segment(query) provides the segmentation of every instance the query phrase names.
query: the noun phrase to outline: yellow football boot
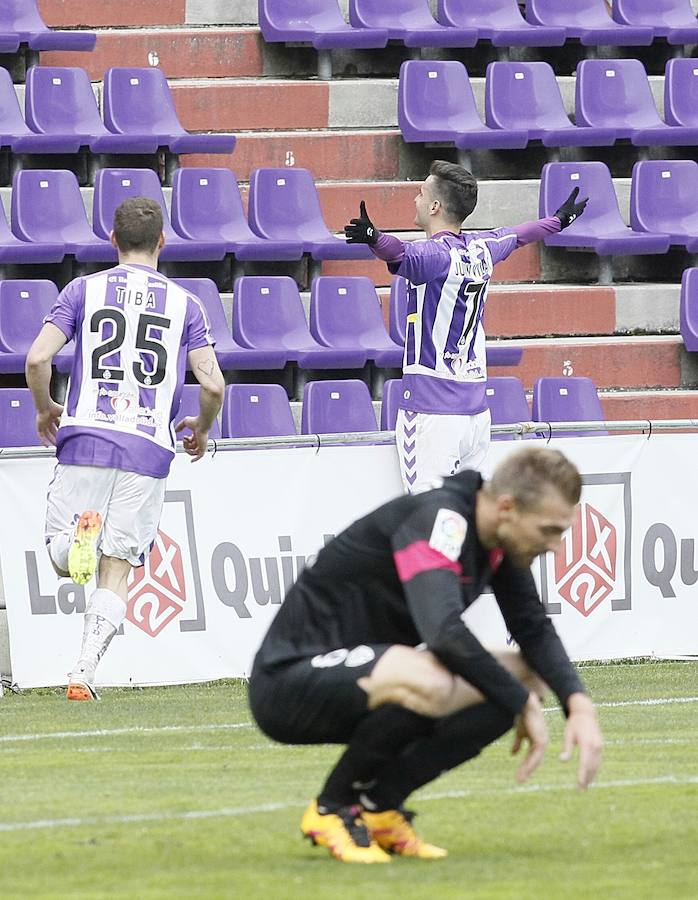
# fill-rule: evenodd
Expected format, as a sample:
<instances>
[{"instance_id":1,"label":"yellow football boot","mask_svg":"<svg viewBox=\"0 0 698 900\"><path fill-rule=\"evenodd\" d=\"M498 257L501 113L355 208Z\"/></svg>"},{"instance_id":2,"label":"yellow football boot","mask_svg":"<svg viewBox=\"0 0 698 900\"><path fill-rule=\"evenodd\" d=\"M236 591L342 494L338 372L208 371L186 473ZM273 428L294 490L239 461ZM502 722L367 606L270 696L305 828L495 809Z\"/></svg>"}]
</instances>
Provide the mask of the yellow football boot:
<instances>
[{"instance_id":1,"label":"yellow football boot","mask_svg":"<svg viewBox=\"0 0 698 900\"><path fill-rule=\"evenodd\" d=\"M102 518L99 512L89 510L82 513L78 522L73 540L69 550L68 563L70 577L75 583L83 585L88 583L94 575L97 567L97 544L102 526Z\"/></svg>"},{"instance_id":2,"label":"yellow football boot","mask_svg":"<svg viewBox=\"0 0 698 900\"><path fill-rule=\"evenodd\" d=\"M425 859L444 859L448 854L447 850L425 842L416 832L411 824L414 816L413 812L403 809L396 809L379 812L371 812L364 809L362 813L362 819L367 825L373 839L385 850L394 854Z\"/></svg>"},{"instance_id":3,"label":"yellow football boot","mask_svg":"<svg viewBox=\"0 0 698 900\"><path fill-rule=\"evenodd\" d=\"M381 863L390 862L390 856L381 849L371 837L361 817L361 808L357 806L348 806L331 813L322 814L318 812L317 800L313 800L303 815L301 822L301 832L315 844L327 847L332 855L340 861L348 863Z\"/></svg>"}]
</instances>

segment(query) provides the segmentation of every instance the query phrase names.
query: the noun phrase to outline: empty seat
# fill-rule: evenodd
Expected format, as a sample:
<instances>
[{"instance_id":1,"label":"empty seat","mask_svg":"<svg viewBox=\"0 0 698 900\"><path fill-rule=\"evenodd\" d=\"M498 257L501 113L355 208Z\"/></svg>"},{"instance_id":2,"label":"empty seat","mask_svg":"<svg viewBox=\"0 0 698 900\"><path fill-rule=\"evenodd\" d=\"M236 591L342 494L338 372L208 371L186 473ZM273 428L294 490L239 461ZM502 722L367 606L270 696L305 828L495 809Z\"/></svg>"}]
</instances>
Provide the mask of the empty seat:
<instances>
[{"instance_id":1,"label":"empty seat","mask_svg":"<svg viewBox=\"0 0 698 900\"><path fill-rule=\"evenodd\" d=\"M362 368L367 357L363 350L349 349L336 349L322 346L310 335L296 281L287 276L244 276L235 281L233 308L233 337L239 345L260 350L283 351L288 362L296 363L301 369L314 368L331 369Z\"/></svg>"},{"instance_id":2,"label":"empty seat","mask_svg":"<svg viewBox=\"0 0 698 900\"><path fill-rule=\"evenodd\" d=\"M684 246L689 252L698 252L698 163L692 160L653 161L640 161L634 165L632 174L630 208L631 224L634 230L643 232L668 234L672 245Z\"/></svg>"},{"instance_id":3,"label":"empty seat","mask_svg":"<svg viewBox=\"0 0 698 900\"><path fill-rule=\"evenodd\" d=\"M698 352L698 268L692 267L684 270L682 277L680 297L680 331L687 351Z\"/></svg>"},{"instance_id":4,"label":"empty seat","mask_svg":"<svg viewBox=\"0 0 698 900\"><path fill-rule=\"evenodd\" d=\"M184 168L176 171L173 178L172 205L172 225L177 233L186 239L224 244L226 251L232 253L240 260L291 260L300 259L304 253L301 241L271 240L260 237L251 230L247 222L239 189L235 176L229 169Z\"/></svg>"},{"instance_id":5,"label":"empty seat","mask_svg":"<svg viewBox=\"0 0 698 900\"><path fill-rule=\"evenodd\" d=\"M543 217L553 215L574 187L579 187L581 197L589 198L584 214L563 231L544 239L547 246L567 247L592 250L602 256L611 255L665 253L669 246L669 235L651 235L634 231L625 224L621 216L610 172L605 164L598 162L571 162L567 163L548 163L542 168L539 202L539 215Z\"/></svg>"},{"instance_id":6,"label":"empty seat","mask_svg":"<svg viewBox=\"0 0 698 900\"><path fill-rule=\"evenodd\" d=\"M383 389L380 419L380 430L385 430L390 431L395 429L397 414L402 391L402 379L389 379L384 382Z\"/></svg>"},{"instance_id":7,"label":"empty seat","mask_svg":"<svg viewBox=\"0 0 698 900\"><path fill-rule=\"evenodd\" d=\"M186 417L197 417L200 410L199 400L200 392L200 386L197 384L186 384L182 386L180 398L180 405L178 410L174 417L175 424L179 422ZM221 437L221 429L217 418L209 431L209 439L217 439ZM178 434L178 440L182 440L183 434L188 432Z\"/></svg>"},{"instance_id":8,"label":"empty seat","mask_svg":"<svg viewBox=\"0 0 698 900\"><path fill-rule=\"evenodd\" d=\"M357 27L368 27L386 29L389 38L403 42L408 47L473 47L479 38L477 28L469 27L464 28L445 26L434 20L427 0L349 0L349 17L351 24Z\"/></svg>"},{"instance_id":9,"label":"empty seat","mask_svg":"<svg viewBox=\"0 0 698 900\"><path fill-rule=\"evenodd\" d=\"M201 260L221 260L226 252L225 242L219 241L189 240L178 235L172 227L158 176L150 169L108 169L101 169L96 173L93 197L93 228L98 237L108 240L112 229L114 213L118 206L125 200L132 197L146 197L156 201L162 209L165 245L160 255L162 261L177 260L188 261Z\"/></svg>"},{"instance_id":10,"label":"empty seat","mask_svg":"<svg viewBox=\"0 0 698 900\"><path fill-rule=\"evenodd\" d=\"M297 433L292 411L285 389L279 384L231 384L226 387L222 413L222 422L223 436L227 438L252 438L259 437L293 435Z\"/></svg>"},{"instance_id":11,"label":"empty seat","mask_svg":"<svg viewBox=\"0 0 698 900\"><path fill-rule=\"evenodd\" d=\"M208 320L211 333L215 340L214 350L222 371L260 369L282 369L286 363L286 353L280 350L254 349L241 347L233 340L231 330L228 326L220 295L214 282L206 278L176 278L176 282L199 299L204 307Z\"/></svg>"},{"instance_id":12,"label":"empty seat","mask_svg":"<svg viewBox=\"0 0 698 900\"><path fill-rule=\"evenodd\" d=\"M356 28L345 21L336 0L259 0L258 5L259 26L264 40L268 42L310 42L316 49L363 48L381 48L387 45L388 35L386 29Z\"/></svg>"},{"instance_id":13,"label":"empty seat","mask_svg":"<svg viewBox=\"0 0 698 900\"><path fill-rule=\"evenodd\" d=\"M305 168L258 168L251 173L248 206L248 220L253 231L262 238L279 241L302 242L304 252L311 254L314 259L374 259L373 255L367 245L346 243L345 239L336 237L330 233L324 220L316 188L311 173Z\"/></svg>"},{"instance_id":14,"label":"empty seat","mask_svg":"<svg viewBox=\"0 0 698 900\"><path fill-rule=\"evenodd\" d=\"M518 378L512 376L488 377L486 389L486 395L493 425L504 425L532 421L523 384ZM512 440L517 438L515 434L492 434L492 440Z\"/></svg>"},{"instance_id":15,"label":"empty seat","mask_svg":"<svg viewBox=\"0 0 698 900\"><path fill-rule=\"evenodd\" d=\"M89 224L78 183L74 174L66 170L21 170L13 177L12 204L12 230L16 237L43 247L46 253L54 253L57 246L63 247L59 259L65 254L74 255L79 261L108 261L116 259L116 252L108 240L95 236Z\"/></svg>"},{"instance_id":16,"label":"empty seat","mask_svg":"<svg viewBox=\"0 0 698 900\"><path fill-rule=\"evenodd\" d=\"M41 329L44 317L48 314L58 295L58 289L53 282L46 280L0 280L0 373L8 373L23 374L28 350Z\"/></svg>"},{"instance_id":17,"label":"empty seat","mask_svg":"<svg viewBox=\"0 0 698 900\"><path fill-rule=\"evenodd\" d=\"M466 67L458 61L433 61L410 60L401 63L398 90L398 124L406 142L431 142L452 141L459 149L482 148L512 149L526 147L529 133L525 130L504 130L484 125L479 115Z\"/></svg>"},{"instance_id":18,"label":"empty seat","mask_svg":"<svg viewBox=\"0 0 698 900\"><path fill-rule=\"evenodd\" d=\"M656 37L663 37L671 44L690 44L698 42L698 22L690 0L613 0L612 10L613 18L622 24L648 26L652 28Z\"/></svg>"},{"instance_id":19,"label":"empty seat","mask_svg":"<svg viewBox=\"0 0 698 900\"><path fill-rule=\"evenodd\" d=\"M404 347L405 339L408 299L408 283L406 279L400 276L394 276L391 282L389 305L389 333L392 340L397 344Z\"/></svg>"},{"instance_id":20,"label":"empty seat","mask_svg":"<svg viewBox=\"0 0 698 900\"><path fill-rule=\"evenodd\" d=\"M103 100L104 123L110 131L116 134L126 134L150 139L151 153L161 147L167 147L173 153L232 153L236 140L232 134L190 134L182 127L176 112L171 92L165 75L160 68L111 68L104 73Z\"/></svg>"},{"instance_id":21,"label":"empty seat","mask_svg":"<svg viewBox=\"0 0 698 900\"><path fill-rule=\"evenodd\" d=\"M445 25L462 28L473 28L477 30L478 38L489 41L496 47L523 46L561 46L566 40L566 29L562 27L532 25L523 18L516 0L438 0L438 21Z\"/></svg>"},{"instance_id":22,"label":"empty seat","mask_svg":"<svg viewBox=\"0 0 698 900\"><path fill-rule=\"evenodd\" d=\"M0 202L0 263L18 264L50 263L59 262L63 259L65 251L62 243L56 242L44 244L33 244L18 238L11 231L5 215L4 207Z\"/></svg>"},{"instance_id":23,"label":"empty seat","mask_svg":"<svg viewBox=\"0 0 698 900\"><path fill-rule=\"evenodd\" d=\"M533 406L532 415L533 421L548 422L605 421L605 416L594 383L590 378L573 376L560 378L548 377L540 378L535 382L533 390ZM559 436L572 437L595 435L604 435L608 433L604 428L593 431L562 431Z\"/></svg>"},{"instance_id":24,"label":"empty seat","mask_svg":"<svg viewBox=\"0 0 698 900\"><path fill-rule=\"evenodd\" d=\"M613 60L582 60L577 67L576 90L576 119L578 124L615 128L618 137L630 139L633 144L642 146L695 144L698 140L698 128L664 124L659 115L644 67L639 60L631 59Z\"/></svg>"},{"instance_id":25,"label":"empty seat","mask_svg":"<svg viewBox=\"0 0 698 900\"><path fill-rule=\"evenodd\" d=\"M33 50L61 50L90 51L95 47L96 36L93 32L81 31L58 31L49 29L43 20L38 9L36 0L4 0L0 5L0 52L15 52L21 44L26 44Z\"/></svg>"},{"instance_id":26,"label":"empty seat","mask_svg":"<svg viewBox=\"0 0 698 900\"><path fill-rule=\"evenodd\" d=\"M650 45L654 37L654 28L643 26L631 26L618 23L611 18L604 0L527 0L526 7L526 18L531 24L564 27L569 38L578 38L583 45Z\"/></svg>"},{"instance_id":27,"label":"empty seat","mask_svg":"<svg viewBox=\"0 0 698 900\"><path fill-rule=\"evenodd\" d=\"M376 418L370 394L366 384L358 380L308 382L305 386L303 400L301 422L301 434L318 434L372 432L377 430Z\"/></svg>"},{"instance_id":28,"label":"empty seat","mask_svg":"<svg viewBox=\"0 0 698 900\"><path fill-rule=\"evenodd\" d=\"M493 128L528 131L529 140L541 140L545 146L610 146L616 141L616 131L613 127L597 128L572 124L566 113L563 100L552 67L546 62L494 62L487 65L485 99L486 123Z\"/></svg>"},{"instance_id":29,"label":"empty seat","mask_svg":"<svg viewBox=\"0 0 698 900\"><path fill-rule=\"evenodd\" d=\"M310 314L310 333L323 346L339 349L355 349L363 352L367 359L382 367L401 367L404 350L392 341L388 334L383 320L380 303L372 279L360 276L333 277L325 276L316 278L311 285Z\"/></svg>"},{"instance_id":30,"label":"empty seat","mask_svg":"<svg viewBox=\"0 0 698 900\"><path fill-rule=\"evenodd\" d=\"M679 125L694 128L698 127L698 60L691 58L676 58L668 61L665 68L664 91L664 116L667 123L671 125Z\"/></svg>"},{"instance_id":31,"label":"empty seat","mask_svg":"<svg viewBox=\"0 0 698 900\"><path fill-rule=\"evenodd\" d=\"M0 393L0 447L28 447L41 445L36 429L36 413L30 389L26 388L1 388Z\"/></svg>"}]
</instances>

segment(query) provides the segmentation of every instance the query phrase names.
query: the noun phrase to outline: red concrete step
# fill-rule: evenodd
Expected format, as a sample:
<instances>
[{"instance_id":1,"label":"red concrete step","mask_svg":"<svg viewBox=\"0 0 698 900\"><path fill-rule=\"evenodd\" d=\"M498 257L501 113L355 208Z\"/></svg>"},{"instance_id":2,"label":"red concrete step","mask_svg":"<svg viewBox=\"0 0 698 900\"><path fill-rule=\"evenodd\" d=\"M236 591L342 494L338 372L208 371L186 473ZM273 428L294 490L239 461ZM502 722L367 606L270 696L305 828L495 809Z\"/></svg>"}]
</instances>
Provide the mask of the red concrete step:
<instances>
[{"instance_id":1,"label":"red concrete step","mask_svg":"<svg viewBox=\"0 0 698 900\"><path fill-rule=\"evenodd\" d=\"M600 397L604 411L607 420L622 420L645 419L655 420L678 419L698 419L698 391L633 391L626 392L601 393Z\"/></svg>"},{"instance_id":2,"label":"red concrete step","mask_svg":"<svg viewBox=\"0 0 698 900\"><path fill-rule=\"evenodd\" d=\"M137 0L95 0L89 3L84 0L38 0L39 10L46 24L52 27L89 27L119 26L131 28L148 25L170 25L185 24L185 0L160 0L152 4Z\"/></svg>"},{"instance_id":3,"label":"red concrete step","mask_svg":"<svg viewBox=\"0 0 698 900\"><path fill-rule=\"evenodd\" d=\"M87 70L92 80L100 81L105 70L115 66L137 66L160 65L168 78L255 77L262 75L262 42L258 28L224 28L146 29L130 31L120 30L106 30L98 32L96 47L91 53L59 51L41 53L41 61L43 65L83 67Z\"/></svg>"},{"instance_id":4,"label":"red concrete step","mask_svg":"<svg viewBox=\"0 0 698 900\"><path fill-rule=\"evenodd\" d=\"M485 316L485 328L489 337L529 337L551 335L609 335L615 331L616 313L616 302L615 291L610 287L542 287L533 285L513 290L506 287L494 287L489 291ZM501 279L501 265L494 270ZM516 251L514 259L522 252Z\"/></svg>"},{"instance_id":5,"label":"red concrete step","mask_svg":"<svg viewBox=\"0 0 698 900\"><path fill-rule=\"evenodd\" d=\"M522 362L516 368L496 367L490 370L491 375L515 375L521 379L529 390L538 377L572 375L591 377L598 388L682 388L681 360L683 345L680 335L620 338L609 337L538 340L534 339L512 342L524 349Z\"/></svg>"}]
</instances>

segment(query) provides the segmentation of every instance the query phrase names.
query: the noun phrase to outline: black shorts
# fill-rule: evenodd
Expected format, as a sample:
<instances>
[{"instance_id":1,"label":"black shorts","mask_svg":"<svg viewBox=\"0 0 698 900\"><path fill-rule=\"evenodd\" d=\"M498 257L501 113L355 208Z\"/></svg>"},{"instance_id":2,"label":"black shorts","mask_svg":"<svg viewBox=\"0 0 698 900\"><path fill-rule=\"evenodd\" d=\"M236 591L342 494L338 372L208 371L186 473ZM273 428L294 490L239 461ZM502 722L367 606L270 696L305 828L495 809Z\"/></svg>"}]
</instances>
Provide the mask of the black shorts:
<instances>
[{"instance_id":1,"label":"black shorts","mask_svg":"<svg viewBox=\"0 0 698 900\"><path fill-rule=\"evenodd\" d=\"M358 679L369 675L378 660L391 645L384 644L335 649L326 653L268 667L256 660L249 683L249 699L252 713L260 729L271 738L280 742L293 744L348 743L361 718L368 712L367 695L357 684Z\"/></svg>"}]
</instances>

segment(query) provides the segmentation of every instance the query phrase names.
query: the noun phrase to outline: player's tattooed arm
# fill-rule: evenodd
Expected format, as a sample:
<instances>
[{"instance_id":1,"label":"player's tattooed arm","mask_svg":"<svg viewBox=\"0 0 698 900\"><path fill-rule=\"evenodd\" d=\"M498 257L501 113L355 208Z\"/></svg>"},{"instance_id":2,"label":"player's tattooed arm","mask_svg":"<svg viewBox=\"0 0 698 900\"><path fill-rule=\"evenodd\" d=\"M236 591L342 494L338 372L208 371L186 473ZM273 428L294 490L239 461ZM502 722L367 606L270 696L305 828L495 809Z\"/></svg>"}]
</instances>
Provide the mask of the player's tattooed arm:
<instances>
[{"instance_id":1,"label":"player's tattooed arm","mask_svg":"<svg viewBox=\"0 0 698 900\"><path fill-rule=\"evenodd\" d=\"M203 362L198 363L197 368L198 370L208 376L212 376L214 371L215 365L213 361L208 360Z\"/></svg>"}]
</instances>

